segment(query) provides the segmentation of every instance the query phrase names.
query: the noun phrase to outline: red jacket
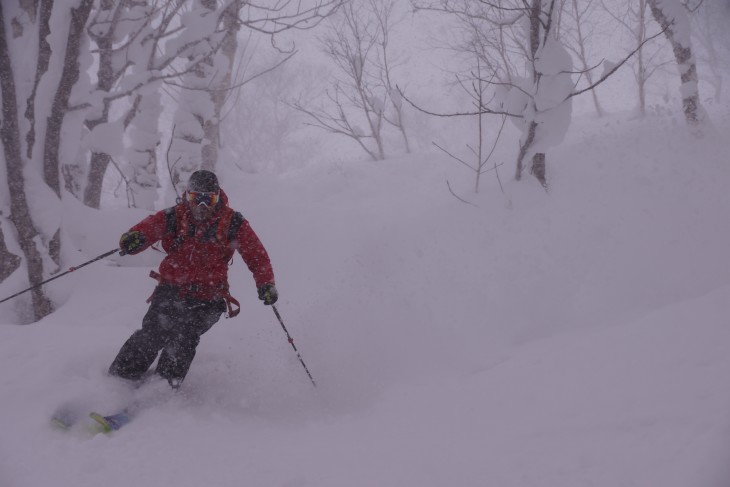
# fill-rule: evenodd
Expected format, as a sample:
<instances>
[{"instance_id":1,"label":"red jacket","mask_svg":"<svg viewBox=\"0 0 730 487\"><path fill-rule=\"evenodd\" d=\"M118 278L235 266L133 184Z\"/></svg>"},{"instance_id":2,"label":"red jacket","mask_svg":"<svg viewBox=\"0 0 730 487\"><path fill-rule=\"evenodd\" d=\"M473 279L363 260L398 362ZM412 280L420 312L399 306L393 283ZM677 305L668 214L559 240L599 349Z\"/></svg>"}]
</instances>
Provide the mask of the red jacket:
<instances>
[{"instance_id":1,"label":"red jacket","mask_svg":"<svg viewBox=\"0 0 730 487\"><path fill-rule=\"evenodd\" d=\"M167 255L159 266L160 283L181 287L181 291L192 296L208 299L219 298L227 295L228 285L228 266L236 249L252 273L257 287L269 283L274 285L274 275L267 252L249 224L239 213L233 211L228 205L228 198L221 189L221 200L213 216L206 222L198 224L193 220L189 207L183 203L151 215L129 230L141 232L145 238L145 246L140 251L160 241ZM232 222L240 225L235 233L229 235Z\"/></svg>"}]
</instances>

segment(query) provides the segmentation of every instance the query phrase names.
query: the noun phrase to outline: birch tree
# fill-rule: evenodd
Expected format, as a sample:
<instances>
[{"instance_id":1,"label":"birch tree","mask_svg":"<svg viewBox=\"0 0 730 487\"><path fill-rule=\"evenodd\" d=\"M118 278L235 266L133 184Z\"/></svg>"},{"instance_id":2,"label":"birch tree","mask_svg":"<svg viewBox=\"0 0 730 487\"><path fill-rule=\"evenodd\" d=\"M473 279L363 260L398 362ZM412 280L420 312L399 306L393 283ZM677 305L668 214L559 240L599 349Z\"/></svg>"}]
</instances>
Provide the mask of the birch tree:
<instances>
[{"instance_id":1,"label":"birch tree","mask_svg":"<svg viewBox=\"0 0 730 487\"><path fill-rule=\"evenodd\" d=\"M263 6L241 0L181 2L176 0L158 0L146 2L127 0L105 0L100 5L88 32L96 44L95 54L99 68L87 107L90 118L87 122L90 146L97 140L118 141L113 147L101 144L93 147L88 170L82 169L75 172L89 174L84 192L86 205L98 208L104 178L111 161L123 180L129 205L152 209L160 186L157 169L160 144L160 117L163 112L162 83L168 84L164 91L171 95L178 109L174 117L175 135L172 146L173 169L170 173L175 184L182 180L180 175L203 166L212 169L218 156L220 126L224 105L230 98L239 32L242 27L272 37L285 30L311 27L335 9L341 0L313 0L296 4L284 2L273 7ZM117 120L109 120L112 104L117 104L123 113ZM126 138L130 143L124 148L120 142ZM115 150L122 160L114 161Z\"/></svg>"},{"instance_id":2,"label":"birch tree","mask_svg":"<svg viewBox=\"0 0 730 487\"><path fill-rule=\"evenodd\" d=\"M23 2L14 5L3 2L0 7L0 88L2 92L3 122L0 132L6 168L4 186L10 208L9 219L17 236L17 243L22 250L29 284L34 285L40 283L46 274L57 270L60 263L61 240L60 235L61 220L59 210L61 194L60 163L62 147L61 132L67 117L73 112L76 100L72 98L72 92L82 75L80 58L85 42L84 29L92 7L92 0L82 0L71 6L55 4L51 1ZM39 287L32 291L32 320L38 320L50 313L53 308L51 301ZM26 109L22 119L19 102L26 99ZM57 71L49 69L54 63L62 67ZM55 18L56 22L51 26L50 18ZM31 83L17 82L31 79Z\"/></svg>"},{"instance_id":3,"label":"birch tree","mask_svg":"<svg viewBox=\"0 0 730 487\"><path fill-rule=\"evenodd\" d=\"M159 89L164 80L176 79L193 71L215 54L215 46L208 45L206 36L189 36L181 43L176 41L180 35L180 16L186 2L163 0L147 2L135 2L131 0L105 0L100 5L87 31L95 43L98 69L96 80L88 97L93 101L85 106L88 112L86 125L90 132L86 137L92 147L84 194L84 203L98 209L103 182L109 166L112 162L124 181L129 205L149 209L153 208L159 183L157 172L157 151L159 144L159 119L163 110ZM196 48L199 55L191 56L187 65L180 69L172 65L185 50ZM114 103L120 105L122 115L113 121L108 117ZM122 142L126 136L131 142L126 148ZM113 160L114 155L123 157L123 162ZM96 143L97 139L106 143Z\"/></svg>"},{"instance_id":4,"label":"birch tree","mask_svg":"<svg viewBox=\"0 0 730 487\"><path fill-rule=\"evenodd\" d=\"M19 119L16 84L6 26L6 10L0 2L0 90L2 90L2 103L3 123L0 129L0 140L2 140L6 167L6 184L10 207L10 221L13 225L18 236L18 242L24 254L29 281L34 284L40 282L43 277L44 267L41 247L36 238L40 234L34 224L26 195L25 178L23 172L23 158L21 154ZM39 319L51 312L52 308L51 302L39 288L31 292L35 317ZM12 272L12 257L4 257L2 275L9 276Z\"/></svg>"},{"instance_id":5,"label":"birch tree","mask_svg":"<svg viewBox=\"0 0 730 487\"><path fill-rule=\"evenodd\" d=\"M705 115L700 101L696 61L693 53L691 39L691 28L687 11L680 0L648 0L653 17L663 30L672 48L680 77L680 91L685 119L690 126L697 126L705 120Z\"/></svg>"},{"instance_id":6,"label":"birch tree","mask_svg":"<svg viewBox=\"0 0 730 487\"><path fill-rule=\"evenodd\" d=\"M640 46L630 63L633 72L637 90L637 112L640 117L645 117L647 109L647 92L650 80L655 74L669 62L665 53L665 46L658 41L646 42L649 36L652 18L649 6L649 0L637 0L620 6L620 10L614 7L610 7L602 2L603 10L629 33L634 42L633 45Z\"/></svg>"},{"instance_id":7,"label":"birch tree","mask_svg":"<svg viewBox=\"0 0 730 487\"><path fill-rule=\"evenodd\" d=\"M566 41L566 47L578 62L581 73L589 85L593 84L595 77L590 65L590 41L595 33L597 20L595 15L598 2L594 0L569 0L565 8L572 25L563 31ZM598 117L604 116L604 110L598 99L597 90L590 90L591 97Z\"/></svg>"},{"instance_id":8,"label":"birch tree","mask_svg":"<svg viewBox=\"0 0 730 487\"><path fill-rule=\"evenodd\" d=\"M135 35L132 31L147 20L146 12L135 9L135 5L129 0L101 0L87 30L89 37L95 45L98 58L96 78L96 96L100 98L100 106L88 111L85 125L88 130L93 132L95 128L108 123L112 100L111 93L121 77L125 75L131 63L128 47L134 40ZM96 149L91 151L83 197L84 205L99 209L104 176L112 157L107 146L105 151ZM123 131L117 130L116 137L121 139ZM67 185L72 186L72 182L68 180ZM123 41L127 43L120 46Z\"/></svg>"},{"instance_id":9,"label":"birch tree","mask_svg":"<svg viewBox=\"0 0 730 487\"><path fill-rule=\"evenodd\" d=\"M270 37L272 44L286 55L294 52L293 45L283 49L276 44L279 34L289 30L313 28L322 20L336 11L343 0L315 0L296 2L280 2L270 6L241 0L234 0L220 7L215 0L196 0L191 11L183 22L184 29L176 42L181 43L189 35L203 36L213 48L211 56L178 81L167 83L176 89L177 110L174 116L175 131L170 152L173 160L171 170L173 187L185 182L191 173L199 168L216 169L220 144L220 122L228 92L241 87L248 80L243 80L233 83L234 60L238 46L237 36L239 29L243 28ZM192 56L201 54L195 50L203 48L202 44L185 50L181 57L183 64Z\"/></svg>"},{"instance_id":10,"label":"birch tree","mask_svg":"<svg viewBox=\"0 0 730 487\"><path fill-rule=\"evenodd\" d=\"M463 26L464 48L469 54L476 53L484 70L484 81L493 88L494 96L486 97L487 103L477 109L438 115L447 116L474 116L484 114L507 115L520 130L520 135L516 164L515 179L520 180L529 163L529 170L544 188L548 188L546 150L562 142L570 125L572 113L572 98L591 91L611 76L637 52L641 44L618 63L604 64L604 70L596 80L587 86L576 88L573 79L573 61L556 26L559 14L559 3L555 0L485 0L467 1L442 0L434 2L413 1L418 9L453 15Z\"/></svg>"},{"instance_id":11,"label":"birch tree","mask_svg":"<svg viewBox=\"0 0 730 487\"><path fill-rule=\"evenodd\" d=\"M715 2L703 1L690 16L692 27L692 35L698 48L697 58L702 64L704 77L700 77L712 86L714 102L719 104L723 97L723 73L730 70L730 43L721 41L726 34L727 26L730 19L730 5L722 5Z\"/></svg>"},{"instance_id":12,"label":"birch tree","mask_svg":"<svg viewBox=\"0 0 730 487\"><path fill-rule=\"evenodd\" d=\"M571 121L573 88L572 74L573 70L572 58L554 31L559 5L556 0L502 1L454 2L443 0L437 3L417 4L421 8L443 12L456 16L465 26L466 43L472 49L487 48L478 54L486 69L485 78L495 90L496 96L491 106L480 107L477 112L507 114L521 132L516 163L515 179L520 180L529 161L529 171L547 190L547 166L546 149L557 144L564 138Z\"/></svg>"}]
</instances>

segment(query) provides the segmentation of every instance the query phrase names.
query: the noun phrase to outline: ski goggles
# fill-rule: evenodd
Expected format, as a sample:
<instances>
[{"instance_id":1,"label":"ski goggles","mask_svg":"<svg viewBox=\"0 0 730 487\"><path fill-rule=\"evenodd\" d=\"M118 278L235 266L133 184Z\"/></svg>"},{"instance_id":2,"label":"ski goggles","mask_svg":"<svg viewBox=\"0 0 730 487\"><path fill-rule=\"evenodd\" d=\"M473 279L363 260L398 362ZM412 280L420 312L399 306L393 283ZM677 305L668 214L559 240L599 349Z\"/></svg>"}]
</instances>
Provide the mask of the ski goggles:
<instances>
[{"instance_id":1,"label":"ski goggles","mask_svg":"<svg viewBox=\"0 0 730 487\"><path fill-rule=\"evenodd\" d=\"M219 202L220 198L220 194L217 192L207 192L188 191L186 194L186 199L188 203L194 206L204 205L209 207L214 206Z\"/></svg>"}]
</instances>

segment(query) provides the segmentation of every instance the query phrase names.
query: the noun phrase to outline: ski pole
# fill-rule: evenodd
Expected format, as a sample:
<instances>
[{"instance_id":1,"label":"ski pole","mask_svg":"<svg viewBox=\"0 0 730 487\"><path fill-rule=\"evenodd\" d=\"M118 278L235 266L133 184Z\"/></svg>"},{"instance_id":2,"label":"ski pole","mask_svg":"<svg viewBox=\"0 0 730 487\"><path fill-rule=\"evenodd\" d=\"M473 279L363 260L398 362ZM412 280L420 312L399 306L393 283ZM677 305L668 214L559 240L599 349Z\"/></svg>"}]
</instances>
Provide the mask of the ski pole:
<instances>
[{"instance_id":1,"label":"ski pole","mask_svg":"<svg viewBox=\"0 0 730 487\"><path fill-rule=\"evenodd\" d=\"M289 342L292 346L297 355L297 356L305 371L309 377L314 387L316 387L316 384L314 380L295 345L293 339L290 335L276 307L272 304L272 308L275 314L283 329L287 336Z\"/></svg>"},{"instance_id":2,"label":"ski pole","mask_svg":"<svg viewBox=\"0 0 730 487\"><path fill-rule=\"evenodd\" d=\"M39 287L45 284L61 277L85 266L109 256L121 250L118 248L107 252L95 258L84 263L74 267L70 267L68 271L62 273L24 290L10 296L0 301L2 303L20 295L26 292L30 291Z\"/></svg>"}]
</instances>

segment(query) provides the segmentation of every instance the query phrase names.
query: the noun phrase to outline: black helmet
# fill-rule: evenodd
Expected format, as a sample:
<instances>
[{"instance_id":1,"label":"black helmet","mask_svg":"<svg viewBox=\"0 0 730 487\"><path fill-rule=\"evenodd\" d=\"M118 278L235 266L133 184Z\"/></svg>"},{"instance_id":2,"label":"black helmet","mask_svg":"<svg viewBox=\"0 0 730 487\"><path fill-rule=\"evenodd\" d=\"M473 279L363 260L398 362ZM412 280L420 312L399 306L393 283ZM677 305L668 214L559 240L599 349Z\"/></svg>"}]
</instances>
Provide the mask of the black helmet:
<instances>
[{"instance_id":1,"label":"black helmet","mask_svg":"<svg viewBox=\"0 0 730 487\"><path fill-rule=\"evenodd\" d=\"M206 170L197 170L191 174L188 183L188 191L203 192L209 192L218 193L220 189L217 177L213 172Z\"/></svg>"}]
</instances>

